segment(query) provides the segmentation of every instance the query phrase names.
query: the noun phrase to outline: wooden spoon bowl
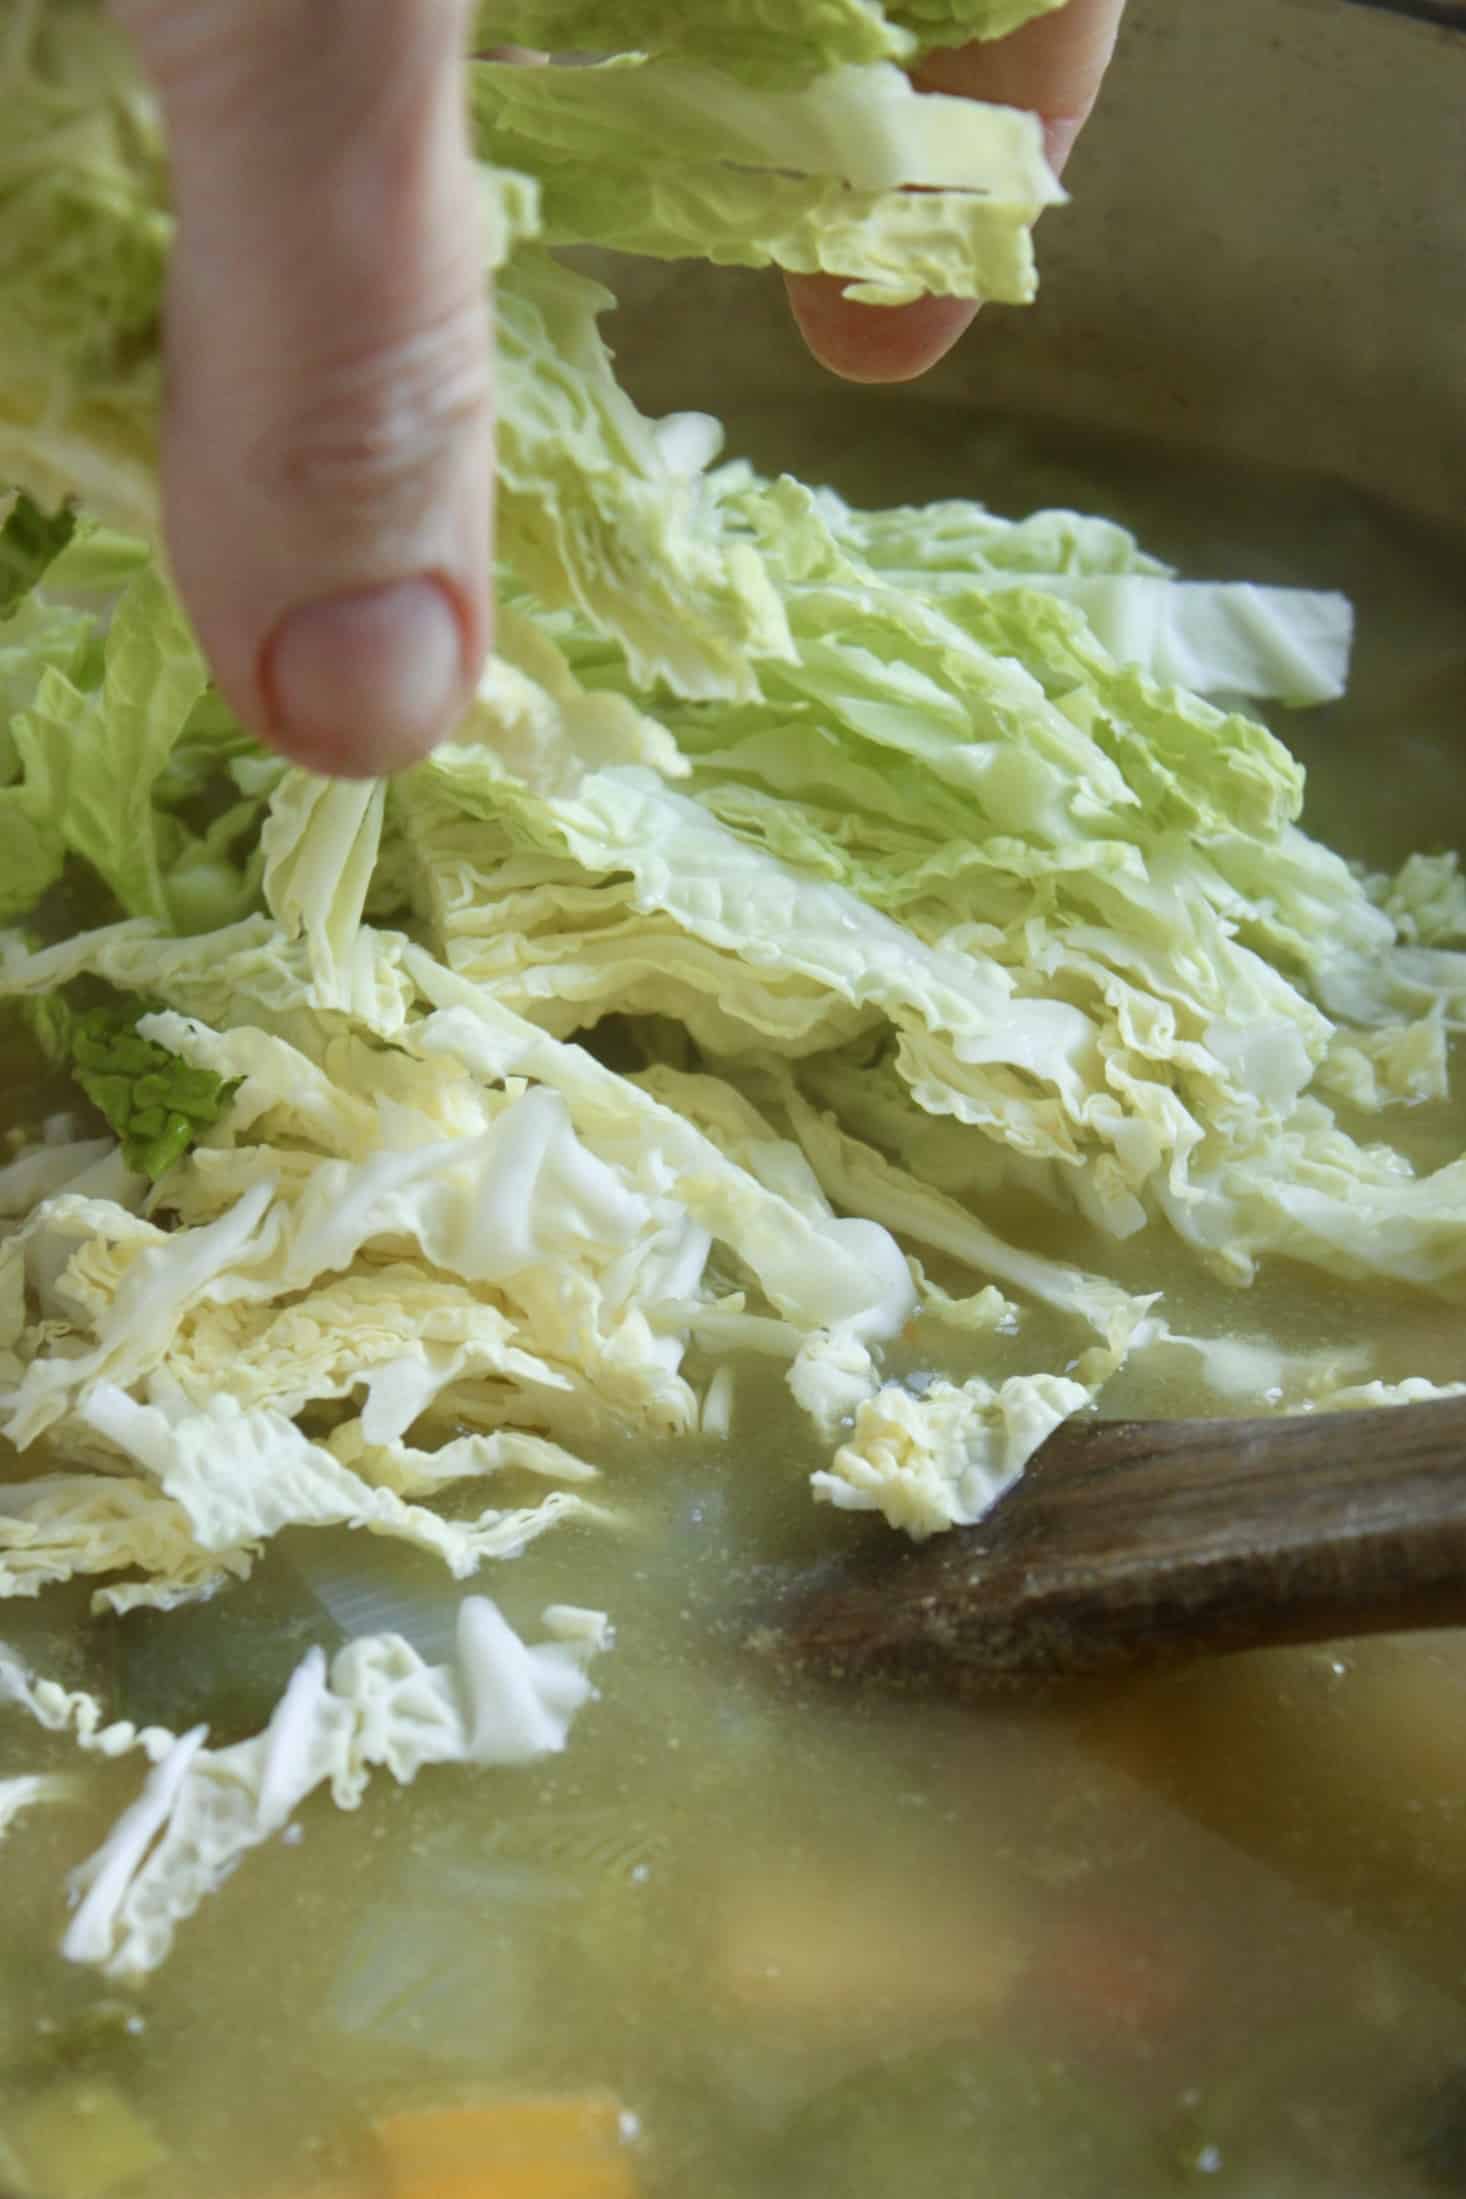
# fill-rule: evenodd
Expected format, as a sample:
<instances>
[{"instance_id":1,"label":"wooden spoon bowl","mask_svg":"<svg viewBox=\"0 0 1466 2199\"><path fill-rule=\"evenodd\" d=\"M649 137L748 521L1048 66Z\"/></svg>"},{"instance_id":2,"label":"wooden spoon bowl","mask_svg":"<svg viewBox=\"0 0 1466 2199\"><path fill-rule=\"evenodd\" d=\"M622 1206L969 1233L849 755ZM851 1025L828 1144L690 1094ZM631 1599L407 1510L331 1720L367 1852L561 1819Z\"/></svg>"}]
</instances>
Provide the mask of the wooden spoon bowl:
<instances>
[{"instance_id":1,"label":"wooden spoon bowl","mask_svg":"<svg viewBox=\"0 0 1466 2199\"><path fill-rule=\"evenodd\" d=\"M1249 1420L1072 1423L1056 1433L985 1520L912 1549L890 1538L800 1584L769 1640L779 1658L847 1680L918 1681L963 1693L1230 1651L1466 1624L1466 1397L1377 1410Z\"/></svg>"}]
</instances>

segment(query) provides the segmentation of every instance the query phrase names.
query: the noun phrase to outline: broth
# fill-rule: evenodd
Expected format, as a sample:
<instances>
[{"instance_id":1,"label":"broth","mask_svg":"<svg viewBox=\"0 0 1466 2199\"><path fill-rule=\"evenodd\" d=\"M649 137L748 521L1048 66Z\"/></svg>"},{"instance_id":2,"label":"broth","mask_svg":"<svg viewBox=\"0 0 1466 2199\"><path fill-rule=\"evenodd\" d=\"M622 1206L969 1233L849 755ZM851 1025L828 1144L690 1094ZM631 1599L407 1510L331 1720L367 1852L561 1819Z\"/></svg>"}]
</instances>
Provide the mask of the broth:
<instances>
[{"instance_id":1,"label":"broth","mask_svg":"<svg viewBox=\"0 0 1466 2199\"><path fill-rule=\"evenodd\" d=\"M863 1701L772 1677L747 1642L793 1569L864 1530L808 1501L809 1439L779 1386L749 1377L728 1440L606 1460L626 1529L564 1528L490 1581L517 1626L558 1598L606 1606L619 1639L566 1756L521 1772L429 1772L406 1793L380 1782L354 1817L318 1801L185 1926L172 1961L142 1995L121 1995L58 1960L66 1876L136 1790L137 1769L87 1766L13 1719L0 1724L0 1771L63 1769L79 1782L73 1803L27 1816L4 1846L9 1922L0 1951L0 2199L33 2199L4 2150L41 2159L37 2116L96 2126L96 2162L34 2184L34 2198L380 2199L367 2129L386 2109L489 2095L611 2090L624 2110L636 2188L647 2199L972 2192L1059 2199L1217 2189L1257 2199L1466 2191L1466 1647L1448 1636L1246 1658L1055 1704L958 1711L936 1703ZM767 464L789 450L855 498L984 492L1000 510L1062 502L1109 512L1190 572L1346 587L1362 616L1350 703L1280 727L1314 772L1309 828L1372 865L1466 838L1458 743L1466 715L1466 552L1343 490L1041 432L902 422L898 483L886 415L858 396L740 423L733 441ZM292 1535L247 1586L172 1618L90 1622L69 1590L6 1617L8 1636L44 1668L97 1686L123 1715L185 1725L208 1704L220 1742L257 1728L307 1641L337 1639L317 1593L322 1562L353 1557L346 1539ZM1201 1330L1368 1351L1370 1373L1461 1373L1457 1315L1436 1302L1337 1287L1278 1267L1244 1295L1179 1268L1170 1283L1178 1318ZM1136 1367L1106 1392L1106 1410L1171 1414L1216 1407L1192 1375ZM1461 1149L1464 1116L1425 1110L1397 1132L1423 1162ZM426 1562L402 1555L373 1566L385 1595L454 1598Z\"/></svg>"}]
</instances>

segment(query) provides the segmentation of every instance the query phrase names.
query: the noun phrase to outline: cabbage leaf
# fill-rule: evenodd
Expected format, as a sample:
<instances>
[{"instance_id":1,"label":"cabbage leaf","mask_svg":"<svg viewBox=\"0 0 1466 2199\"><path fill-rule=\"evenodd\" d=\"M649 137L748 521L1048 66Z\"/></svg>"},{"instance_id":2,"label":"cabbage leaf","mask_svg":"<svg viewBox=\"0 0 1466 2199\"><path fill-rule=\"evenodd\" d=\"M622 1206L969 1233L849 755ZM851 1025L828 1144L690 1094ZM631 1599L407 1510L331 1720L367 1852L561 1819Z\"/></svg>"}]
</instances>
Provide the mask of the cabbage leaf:
<instances>
[{"instance_id":1,"label":"cabbage leaf","mask_svg":"<svg viewBox=\"0 0 1466 2199\"><path fill-rule=\"evenodd\" d=\"M228 1109L235 1087L209 1070L193 1067L137 1029L147 1004L118 998L77 1011L61 994L37 1002L32 1021L52 1059L65 1066L84 1095L96 1107L118 1139L128 1169L155 1182Z\"/></svg>"},{"instance_id":2,"label":"cabbage leaf","mask_svg":"<svg viewBox=\"0 0 1466 2199\"><path fill-rule=\"evenodd\" d=\"M654 256L837 274L869 302L895 304L928 292L1025 303L1036 290L1030 231L1040 211L1063 197L1045 161L1040 128L1028 114L915 92L898 70L881 66L833 70L796 92L751 88L693 63L627 57L596 67L559 70L481 63L474 68L474 113L481 154L532 171L540 187L543 233L551 243L595 243Z\"/></svg>"},{"instance_id":3,"label":"cabbage leaf","mask_svg":"<svg viewBox=\"0 0 1466 2199\"><path fill-rule=\"evenodd\" d=\"M65 504L55 513L45 513L24 493L16 497L0 528L0 622L10 618L73 539L78 522L75 506Z\"/></svg>"},{"instance_id":4,"label":"cabbage leaf","mask_svg":"<svg viewBox=\"0 0 1466 2199\"><path fill-rule=\"evenodd\" d=\"M759 86L797 83L844 64L910 59L929 47L1000 37L1057 4L1059 0L883 0L805 0L793 7L770 0L728 0L720 6L692 5L682 0L498 0L479 0L474 21L474 45L481 50L506 45L563 53L640 51L701 61L724 69L741 81Z\"/></svg>"},{"instance_id":5,"label":"cabbage leaf","mask_svg":"<svg viewBox=\"0 0 1466 2199\"><path fill-rule=\"evenodd\" d=\"M429 1665L397 1635L361 1636L328 1662L319 1648L306 1654L265 1730L252 1740L211 1751L203 1726L183 1736L107 1725L95 1700L36 1682L14 1658L0 1652L0 1703L10 1699L52 1730L72 1725L84 1744L118 1756L140 1747L153 1761L143 1788L93 1856L73 1876L77 1906L62 1947L67 1957L134 1983L165 1961L179 1928L252 1850L283 1831L315 1790L327 1786L342 1809L359 1806L374 1768L407 1785L426 1764L520 1767L563 1750L572 1722L595 1694L587 1669L611 1638L602 1614L562 1605L542 1614L547 1640L526 1646L489 1598L469 1597L460 1607L456 1655L448 1666Z\"/></svg>"}]
</instances>

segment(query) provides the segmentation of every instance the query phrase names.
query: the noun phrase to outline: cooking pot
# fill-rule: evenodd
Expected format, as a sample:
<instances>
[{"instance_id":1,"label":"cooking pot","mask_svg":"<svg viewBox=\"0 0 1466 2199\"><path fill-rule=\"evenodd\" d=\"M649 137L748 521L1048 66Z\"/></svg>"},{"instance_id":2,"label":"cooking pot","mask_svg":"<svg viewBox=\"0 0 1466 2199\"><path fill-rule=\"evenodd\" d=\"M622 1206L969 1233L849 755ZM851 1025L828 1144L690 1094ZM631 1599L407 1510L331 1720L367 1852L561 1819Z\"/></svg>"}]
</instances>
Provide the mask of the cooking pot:
<instances>
[{"instance_id":1,"label":"cooking pot","mask_svg":"<svg viewBox=\"0 0 1466 2199\"><path fill-rule=\"evenodd\" d=\"M989 309L972 337L926 382L882 402L1094 427L1241 461L1279 463L1379 491L1419 513L1466 524L1466 5L1440 0L1387 8L1340 0L1133 0L1102 102L1065 175L1072 203L1047 215L1039 230L1040 301L1028 310ZM738 416L802 401L817 411L830 387L791 333L776 284L719 270L636 266L610 277L626 306L613 336L623 373L642 404L655 412L707 402L710 383ZM816 471L818 432L809 416L788 462Z\"/></svg>"}]
</instances>

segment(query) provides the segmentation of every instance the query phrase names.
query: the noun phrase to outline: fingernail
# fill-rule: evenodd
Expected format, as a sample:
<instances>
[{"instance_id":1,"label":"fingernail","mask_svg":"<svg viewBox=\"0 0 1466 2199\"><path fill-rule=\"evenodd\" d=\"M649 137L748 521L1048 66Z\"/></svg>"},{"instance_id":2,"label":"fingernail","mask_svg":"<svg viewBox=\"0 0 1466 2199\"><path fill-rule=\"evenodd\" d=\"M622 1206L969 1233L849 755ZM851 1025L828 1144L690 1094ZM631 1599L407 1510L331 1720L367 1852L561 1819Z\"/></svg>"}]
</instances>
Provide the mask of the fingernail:
<instances>
[{"instance_id":1,"label":"fingernail","mask_svg":"<svg viewBox=\"0 0 1466 2199\"><path fill-rule=\"evenodd\" d=\"M433 578L415 578L309 604L286 614L265 646L260 671L274 738L295 760L324 773L348 776L383 775L418 760L451 731L457 713L466 703L469 677L461 621L446 588Z\"/></svg>"}]
</instances>

